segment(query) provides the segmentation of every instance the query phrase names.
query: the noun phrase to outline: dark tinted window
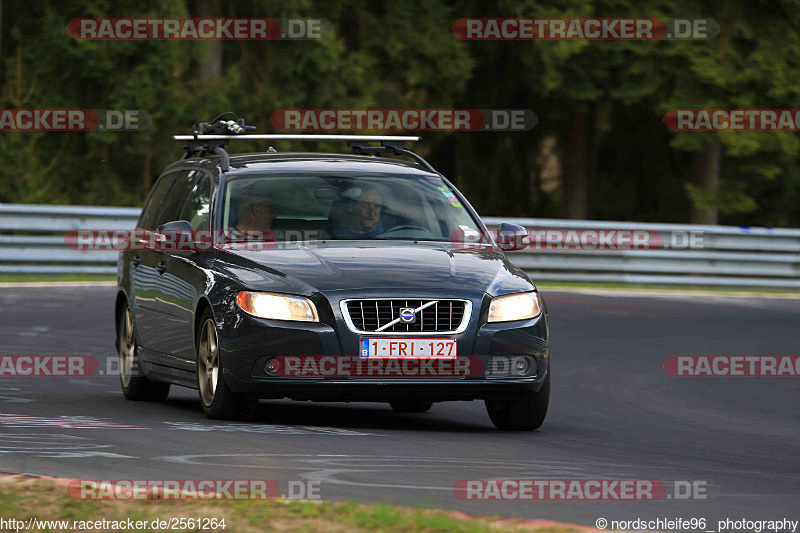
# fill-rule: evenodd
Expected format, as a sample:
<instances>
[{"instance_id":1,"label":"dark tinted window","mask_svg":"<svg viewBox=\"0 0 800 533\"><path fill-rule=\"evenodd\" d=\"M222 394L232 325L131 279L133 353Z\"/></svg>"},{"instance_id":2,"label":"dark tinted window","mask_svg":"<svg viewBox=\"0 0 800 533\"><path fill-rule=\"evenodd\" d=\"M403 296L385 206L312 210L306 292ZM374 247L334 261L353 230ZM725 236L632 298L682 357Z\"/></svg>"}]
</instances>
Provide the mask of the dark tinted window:
<instances>
[{"instance_id":1,"label":"dark tinted window","mask_svg":"<svg viewBox=\"0 0 800 533\"><path fill-rule=\"evenodd\" d=\"M198 174L196 171L180 171L175 174L174 182L165 200L163 211L160 212L155 225L156 228L162 224L180 219L182 209L192 188L194 181Z\"/></svg>"},{"instance_id":2,"label":"dark tinted window","mask_svg":"<svg viewBox=\"0 0 800 533\"><path fill-rule=\"evenodd\" d=\"M175 177L174 173L163 175L156 183L149 195L137 228L152 229L156 229L155 223L163 209L165 199Z\"/></svg>"},{"instance_id":3,"label":"dark tinted window","mask_svg":"<svg viewBox=\"0 0 800 533\"><path fill-rule=\"evenodd\" d=\"M189 221L194 230L208 229L211 197L211 180L209 176L205 174L201 174L190 194L185 204L179 219Z\"/></svg>"}]
</instances>

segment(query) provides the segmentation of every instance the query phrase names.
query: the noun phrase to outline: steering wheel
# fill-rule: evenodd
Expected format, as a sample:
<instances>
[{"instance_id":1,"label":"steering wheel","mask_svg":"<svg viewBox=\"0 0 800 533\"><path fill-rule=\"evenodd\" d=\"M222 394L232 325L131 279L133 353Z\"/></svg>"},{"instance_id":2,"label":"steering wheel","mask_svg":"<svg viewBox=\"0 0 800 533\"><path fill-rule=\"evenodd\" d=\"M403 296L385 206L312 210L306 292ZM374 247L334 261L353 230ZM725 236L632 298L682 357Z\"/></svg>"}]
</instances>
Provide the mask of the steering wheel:
<instances>
[{"instance_id":1,"label":"steering wheel","mask_svg":"<svg viewBox=\"0 0 800 533\"><path fill-rule=\"evenodd\" d=\"M431 231L425 228L420 225L411 223L413 224L402 224L388 229L384 231L382 235L393 232L397 231L408 230L418 230L423 231L427 233L431 233Z\"/></svg>"}]
</instances>

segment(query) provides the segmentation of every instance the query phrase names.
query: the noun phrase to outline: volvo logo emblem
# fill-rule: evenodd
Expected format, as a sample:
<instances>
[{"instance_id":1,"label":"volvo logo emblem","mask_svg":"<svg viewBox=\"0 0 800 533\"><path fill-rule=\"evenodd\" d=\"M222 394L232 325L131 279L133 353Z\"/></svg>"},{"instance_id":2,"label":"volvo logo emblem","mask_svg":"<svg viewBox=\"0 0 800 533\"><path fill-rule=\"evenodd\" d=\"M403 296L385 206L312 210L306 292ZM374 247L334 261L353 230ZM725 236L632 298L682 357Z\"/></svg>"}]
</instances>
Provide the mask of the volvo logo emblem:
<instances>
[{"instance_id":1,"label":"volvo logo emblem","mask_svg":"<svg viewBox=\"0 0 800 533\"><path fill-rule=\"evenodd\" d=\"M400 308L400 321L403 323L415 323L416 319L416 314L414 308Z\"/></svg>"}]
</instances>

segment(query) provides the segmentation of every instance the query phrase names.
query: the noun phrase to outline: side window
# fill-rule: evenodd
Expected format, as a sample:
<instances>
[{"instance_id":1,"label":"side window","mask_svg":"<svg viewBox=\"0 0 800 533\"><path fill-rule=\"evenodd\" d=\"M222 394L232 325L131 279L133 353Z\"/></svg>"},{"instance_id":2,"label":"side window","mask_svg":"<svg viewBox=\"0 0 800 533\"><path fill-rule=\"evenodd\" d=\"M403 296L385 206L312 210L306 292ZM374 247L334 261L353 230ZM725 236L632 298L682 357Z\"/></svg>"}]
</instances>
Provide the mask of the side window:
<instances>
[{"instance_id":1,"label":"side window","mask_svg":"<svg viewBox=\"0 0 800 533\"><path fill-rule=\"evenodd\" d=\"M148 196L148 197L137 227L141 229L155 229L157 226L156 222L164 206L165 199L175 177L174 172L163 176L158 180Z\"/></svg>"},{"instance_id":2,"label":"side window","mask_svg":"<svg viewBox=\"0 0 800 533\"><path fill-rule=\"evenodd\" d=\"M202 173L188 197L179 218L190 222L194 230L199 230L208 229L209 225L209 220L211 197L211 179L207 174Z\"/></svg>"},{"instance_id":3,"label":"side window","mask_svg":"<svg viewBox=\"0 0 800 533\"><path fill-rule=\"evenodd\" d=\"M163 201L163 208L155 219L154 228L156 228L162 224L180 219L181 211L192 188L196 172L184 170L173 174L173 184Z\"/></svg>"}]
</instances>

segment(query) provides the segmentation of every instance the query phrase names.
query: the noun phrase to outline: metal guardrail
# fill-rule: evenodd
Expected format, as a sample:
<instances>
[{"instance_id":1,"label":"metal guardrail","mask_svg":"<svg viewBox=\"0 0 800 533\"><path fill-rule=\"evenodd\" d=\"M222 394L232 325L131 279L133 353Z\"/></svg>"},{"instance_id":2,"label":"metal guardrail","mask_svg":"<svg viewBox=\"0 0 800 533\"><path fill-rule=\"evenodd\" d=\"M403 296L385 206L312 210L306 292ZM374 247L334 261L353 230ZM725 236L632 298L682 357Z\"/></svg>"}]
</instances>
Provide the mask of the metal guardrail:
<instances>
[{"instance_id":1,"label":"metal guardrail","mask_svg":"<svg viewBox=\"0 0 800 533\"><path fill-rule=\"evenodd\" d=\"M800 289L800 229L764 228L704 225L569 220L555 219L506 219L494 217L484 217L484 223L491 228L504 221L525 226L529 231L559 230L563 233L572 230L615 231L625 230L646 232L670 243L684 241L693 235L701 246L695 248L681 247L638 250L630 249L550 249L546 246L509 253L509 259L530 274L535 280L643 284L766 287Z\"/></svg>"},{"instance_id":2,"label":"metal guardrail","mask_svg":"<svg viewBox=\"0 0 800 533\"><path fill-rule=\"evenodd\" d=\"M65 245L64 234L70 230L89 229L113 230L134 228L141 209L132 208L14 204L0 204L0 273L55 274L63 273L78 274L115 274L118 251L74 250Z\"/></svg>"},{"instance_id":3,"label":"metal guardrail","mask_svg":"<svg viewBox=\"0 0 800 533\"><path fill-rule=\"evenodd\" d=\"M678 236L696 235L701 238L702 246L698 248L633 250L629 249L550 249L544 246L509 253L510 260L529 273L534 280L557 281L633 283L672 285L736 286L800 289L800 229L745 228L741 227L543 219L522 219L487 217L483 221L492 229L502 222L520 224L531 230L592 230L596 231L629 230L656 232L668 243ZM118 253L114 251L75 250L65 245L63 236L67 231L81 229L133 229L140 211L138 208L126 208L0 204L0 273L114 273Z\"/></svg>"}]
</instances>

